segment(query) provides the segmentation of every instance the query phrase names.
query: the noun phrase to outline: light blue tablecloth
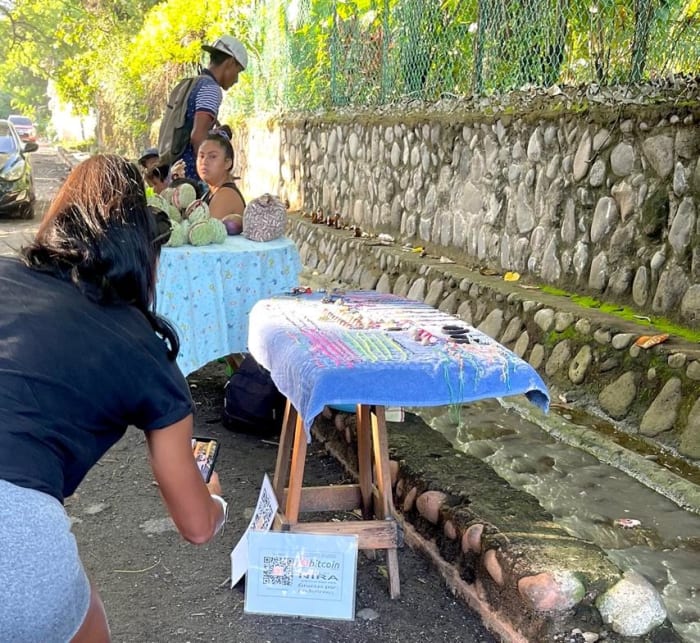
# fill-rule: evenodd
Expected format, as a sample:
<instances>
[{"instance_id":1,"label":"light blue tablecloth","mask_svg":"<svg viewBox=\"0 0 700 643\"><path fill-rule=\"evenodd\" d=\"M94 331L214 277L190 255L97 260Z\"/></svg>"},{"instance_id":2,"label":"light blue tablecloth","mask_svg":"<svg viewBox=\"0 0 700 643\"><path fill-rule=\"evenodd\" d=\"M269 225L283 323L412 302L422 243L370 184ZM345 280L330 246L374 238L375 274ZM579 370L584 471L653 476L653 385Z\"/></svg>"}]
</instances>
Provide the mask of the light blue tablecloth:
<instances>
[{"instance_id":1,"label":"light blue tablecloth","mask_svg":"<svg viewBox=\"0 0 700 643\"><path fill-rule=\"evenodd\" d=\"M159 265L156 298L157 312L173 323L180 337L181 347L177 362L183 373L187 375L215 359L233 353L247 351L248 326L248 314L258 300L289 291L298 284L301 263L298 251L293 241L287 238L266 242L253 242L241 236L229 236L225 243L200 247L186 246L174 248L163 248Z\"/></svg>"},{"instance_id":2,"label":"light blue tablecloth","mask_svg":"<svg viewBox=\"0 0 700 643\"><path fill-rule=\"evenodd\" d=\"M281 296L257 302L250 314L249 351L260 364L269 370L278 388L290 401L303 419L308 437L311 423L325 405L365 404L391 406L436 406L468 402L486 398L525 394L531 402L546 410L549 403L548 389L534 368L504 346L458 319L424 304L399 297L369 291L361 292ZM469 343L459 343L448 334L451 326L463 327Z\"/></svg>"}]
</instances>

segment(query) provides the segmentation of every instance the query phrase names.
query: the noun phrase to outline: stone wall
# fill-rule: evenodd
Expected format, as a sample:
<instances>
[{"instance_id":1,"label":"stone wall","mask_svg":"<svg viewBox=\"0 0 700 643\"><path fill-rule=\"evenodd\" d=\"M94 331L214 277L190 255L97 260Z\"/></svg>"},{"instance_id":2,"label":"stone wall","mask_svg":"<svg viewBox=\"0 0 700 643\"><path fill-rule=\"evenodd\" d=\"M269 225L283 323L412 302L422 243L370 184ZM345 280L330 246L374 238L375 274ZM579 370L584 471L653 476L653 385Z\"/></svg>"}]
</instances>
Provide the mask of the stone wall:
<instances>
[{"instance_id":1,"label":"stone wall","mask_svg":"<svg viewBox=\"0 0 700 643\"><path fill-rule=\"evenodd\" d=\"M375 240L354 237L353 232L312 224L308 217L291 214L289 234L299 246L302 262L307 268L349 288L373 289L422 301L450 314L455 314L511 349L538 370L546 382L555 401L564 400L608 418L620 429L637 438L645 444L660 444L694 461L700 460L700 346L674 338L668 342L644 350L634 344L637 337L654 331L634 323L577 306L567 298L524 288L518 283L509 283L498 277L482 275L456 263L442 263L437 257L405 252L398 244L382 245ZM700 506L697 490L692 500L684 491L673 499L683 506ZM645 479L646 484L659 490L666 485ZM638 477L643 474L636 463L630 473ZM583 448L594 448L595 440L589 445L576 444ZM594 453L605 460L605 453Z\"/></svg>"},{"instance_id":2,"label":"stone wall","mask_svg":"<svg viewBox=\"0 0 700 643\"><path fill-rule=\"evenodd\" d=\"M691 327L700 327L700 96L655 106L588 106L575 109L509 113L445 110L357 114L327 114L265 123L268 133L278 128L278 145L264 143L253 150L244 139L236 144L248 161L243 170L248 183L263 171L270 189L289 199L292 208L308 212L322 208L325 214L340 214L344 223L371 233L386 232L402 241L431 248L462 263L520 272L523 278L631 305L643 313L667 316ZM278 185L274 185L272 168L277 168Z\"/></svg>"}]
</instances>

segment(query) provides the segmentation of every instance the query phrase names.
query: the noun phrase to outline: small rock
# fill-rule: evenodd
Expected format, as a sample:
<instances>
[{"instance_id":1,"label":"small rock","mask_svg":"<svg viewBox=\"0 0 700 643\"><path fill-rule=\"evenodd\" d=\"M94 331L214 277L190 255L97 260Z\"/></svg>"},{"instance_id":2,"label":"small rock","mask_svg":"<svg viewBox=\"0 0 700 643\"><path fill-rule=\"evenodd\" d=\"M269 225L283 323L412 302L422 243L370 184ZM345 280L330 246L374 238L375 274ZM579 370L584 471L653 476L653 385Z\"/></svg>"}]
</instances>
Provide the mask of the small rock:
<instances>
[{"instance_id":1,"label":"small rock","mask_svg":"<svg viewBox=\"0 0 700 643\"><path fill-rule=\"evenodd\" d=\"M375 620L379 618L379 613L373 609L369 608L363 608L356 613L356 617L360 619L366 621L371 621Z\"/></svg>"},{"instance_id":2,"label":"small rock","mask_svg":"<svg viewBox=\"0 0 700 643\"><path fill-rule=\"evenodd\" d=\"M666 610L657 591L646 578L633 571L627 571L621 580L597 598L596 605L605 623L610 625L615 632L624 636L635 637L642 636L663 623L667 615Z\"/></svg>"},{"instance_id":3,"label":"small rock","mask_svg":"<svg viewBox=\"0 0 700 643\"><path fill-rule=\"evenodd\" d=\"M439 491L426 491L419 496L416 502L416 507L419 512L425 519L434 524L438 524L440 517L440 509L447 498L446 493Z\"/></svg>"},{"instance_id":4,"label":"small rock","mask_svg":"<svg viewBox=\"0 0 700 643\"><path fill-rule=\"evenodd\" d=\"M97 503L87 507L83 512L89 515L95 515L100 513L106 510L110 506L105 503Z\"/></svg>"},{"instance_id":5,"label":"small rock","mask_svg":"<svg viewBox=\"0 0 700 643\"><path fill-rule=\"evenodd\" d=\"M578 603L585 596L585 587L574 573L566 571L546 572L521 578L518 582L518 591L535 611L564 611L568 610Z\"/></svg>"},{"instance_id":6,"label":"small rock","mask_svg":"<svg viewBox=\"0 0 700 643\"><path fill-rule=\"evenodd\" d=\"M171 518L167 517L166 518L152 519L146 521L139 526L146 534L160 534L178 531L174 523Z\"/></svg>"},{"instance_id":7,"label":"small rock","mask_svg":"<svg viewBox=\"0 0 700 643\"><path fill-rule=\"evenodd\" d=\"M668 356L668 367L676 369L685 366L687 359L686 355L683 353L674 353Z\"/></svg>"},{"instance_id":8,"label":"small rock","mask_svg":"<svg viewBox=\"0 0 700 643\"><path fill-rule=\"evenodd\" d=\"M503 570L497 558L496 550L490 549L484 555L484 564L489 574L498 585L503 585L504 581L504 577Z\"/></svg>"},{"instance_id":9,"label":"small rock","mask_svg":"<svg viewBox=\"0 0 700 643\"><path fill-rule=\"evenodd\" d=\"M462 550L465 554L470 551L477 553L481 553L481 540L484 528L483 524L476 523L470 526L464 533L462 537Z\"/></svg>"},{"instance_id":10,"label":"small rock","mask_svg":"<svg viewBox=\"0 0 700 643\"><path fill-rule=\"evenodd\" d=\"M391 484L393 488L396 485L398 477L399 471L399 463L395 460L389 460L389 465Z\"/></svg>"},{"instance_id":11,"label":"small rock","mask_svg":"<svg viewBox=\"0 0 700 643\"><path fill-rule=\"evenodd\" d=\"M404 513L411 511L413 507L417 493L417 487L412 487L407 494L404 500L402 509Z\"/></svg>"},{"instance_id":12,"label":"small rock","mask_svg":"<svg viewBox=\"0 0 700 643\"><path fill-rule=\"evenodd\" d=\"M634 339L635 335L631 333L617 333L612 339L612 346L617 350L622 350L628 347L631 341Z\"/></svg>"}]
</instances>

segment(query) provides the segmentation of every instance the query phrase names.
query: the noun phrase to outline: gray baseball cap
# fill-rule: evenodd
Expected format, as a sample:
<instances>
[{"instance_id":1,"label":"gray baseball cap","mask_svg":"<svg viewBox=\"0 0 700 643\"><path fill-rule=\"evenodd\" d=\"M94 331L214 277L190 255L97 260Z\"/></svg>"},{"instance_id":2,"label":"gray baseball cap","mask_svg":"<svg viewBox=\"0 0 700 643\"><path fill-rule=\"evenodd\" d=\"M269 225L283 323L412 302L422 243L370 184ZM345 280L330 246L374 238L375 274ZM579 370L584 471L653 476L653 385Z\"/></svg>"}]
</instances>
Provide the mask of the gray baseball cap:
<instances>
[{"instance_id":1,"label":"gray baseball cap","mask_svg":"<svg viewBox=\"0 0 700 643\"><path fill-rule=\"evenodd\" d=\"M246 68L248 64L248 54L242 42L234 37L228 35L224 35L219 38L209 45L203 45L202 49L210 53L217 52L223 53L234 58L238 62L242 69Z\"/></svg>"}]
</instances>

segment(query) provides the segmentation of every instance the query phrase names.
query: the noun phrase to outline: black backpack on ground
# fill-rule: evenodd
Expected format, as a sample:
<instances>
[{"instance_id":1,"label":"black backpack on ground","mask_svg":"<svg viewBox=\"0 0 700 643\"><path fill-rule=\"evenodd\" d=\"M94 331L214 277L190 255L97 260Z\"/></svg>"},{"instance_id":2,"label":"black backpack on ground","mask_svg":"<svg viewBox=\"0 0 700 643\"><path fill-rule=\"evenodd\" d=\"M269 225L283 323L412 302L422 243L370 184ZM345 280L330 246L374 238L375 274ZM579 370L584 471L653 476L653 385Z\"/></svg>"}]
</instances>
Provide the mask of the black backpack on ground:
<instances>
[{"instance_id":1,"label":"black backpack on ground","mask_svg":"<svg viewBox=\"0 0 700 643\"><path fill-rule=\"evenodd\" d=\"M223 424L228 430L264 437L270 437L278 434L281 430L285 407L286 399L277 389L268 371L257 363L251 355L247 354L238 368L230 377L224 388L224 401Z\"/></svg>"}]
</instances>

